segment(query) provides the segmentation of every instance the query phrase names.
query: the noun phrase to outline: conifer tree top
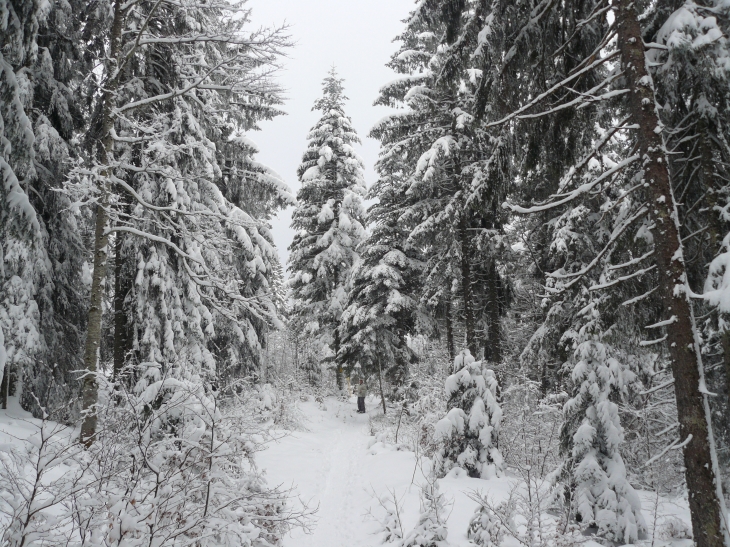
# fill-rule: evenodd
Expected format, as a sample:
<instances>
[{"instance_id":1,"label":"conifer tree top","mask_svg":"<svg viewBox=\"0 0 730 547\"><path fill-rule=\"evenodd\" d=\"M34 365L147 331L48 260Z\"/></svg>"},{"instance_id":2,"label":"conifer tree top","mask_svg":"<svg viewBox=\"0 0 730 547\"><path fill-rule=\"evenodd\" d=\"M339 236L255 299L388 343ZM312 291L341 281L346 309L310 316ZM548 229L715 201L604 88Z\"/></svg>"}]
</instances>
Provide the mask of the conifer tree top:
<instances>
[{"instance_id":1,"label":"conifer tree top","mask_svg":"<svg viewBox=\"0 0 730 547\"><path fill-rule=\"evenodd\" d=\"M315 101L312 110L317 110L326 114L332 110L338 110L342 112L344 108L344 102L348 100L348 97L344 95L344 79L339 77L335 67L333 66L328 73L322 82L323 96Z\"/></svg>"}]
</instances>

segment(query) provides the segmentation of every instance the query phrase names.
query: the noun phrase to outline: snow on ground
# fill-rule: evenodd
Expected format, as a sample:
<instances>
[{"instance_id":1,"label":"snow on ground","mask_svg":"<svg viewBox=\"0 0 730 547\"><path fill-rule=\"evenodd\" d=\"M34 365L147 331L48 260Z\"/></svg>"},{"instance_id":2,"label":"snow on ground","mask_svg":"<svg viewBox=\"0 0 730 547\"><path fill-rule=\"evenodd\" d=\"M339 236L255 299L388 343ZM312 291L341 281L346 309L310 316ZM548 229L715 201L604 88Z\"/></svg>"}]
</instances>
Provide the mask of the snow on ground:
<instances>
[{"instance_id":1,"label":"snow on ground","mask_svg":"<svg viewBox=\"0 0 730 547\"><path fill-rule=\"evenodd\" d=\"M41 420L34 419L31 413L27 412L21 408L17 397L8 397L8 410L0 410L0 450L9 445L19 446L22 440L26 440L39 431Z\"/></svg>"},{"instance_id":2,"label":"snow on ground","mask_svg":"<svg viewBox=\"0 0 730 547\"><path fill-rule=\"evenodd\" d=\"M301 500L312 508L318 508L310 534L296 529L284 542L285 547L359 547L380 545L378 524L367 515L370 510L377 518L385 514L374 495L386 495L393 489L404 508L403 525L405 534L416 524L420 511L419 490L428 469L420 469L416 464L415 453L377 442L369 436L368 415L357 414L355 397L347 403L328 398L323 409L314 401L297 403L306 419L307 432L293 432L258 455L258 462L266 471L269 483L284 486L295 486ZM512 479L495 479L489 482L465 477L456 479L446 478L440 481L441 490L453 504L449 520L449 541L455 546L467 545L466 531L476 503L467 498L469 490L484 489L487 484L496 502L507 498ZM370 412L377 412L378 399L371 397L366 401Z\"/></svg>"},{"instance_id":3,"label":"snow on ground","mask_svg":"<svg viewBox=\"0 0 730 547\"><path fill-rule=\"evenodd\" d=\"M407 533L416 524L420 511L419 493L429 466L429 461L421 458L421 465L417 465L415 453L376 441L369 432L369 415L356 414L356 404L354 396L348 403L328 398L323 406L312 400L297 403L307 430L275 435L279 440L257 455L258 464L265 469L269 484L292 488L301 501L317 511L309 531L295 529L284 539L284 547L368 547L381 545L378 524L367 512L379 518L385 515L375 496L383 496L394 490L402 506L403 532ZM450 505L447 522L449 543L455 547L466 547L469 543L466 536L467 526L477 504L467 496L472 491L484 491L495 504L505 499L517 479L511 478L496 478L489 481L464 477L446 477L438 482ZM9 445L21 446L23 441L37 433L41 423L19 407L16 398L11 398L8 411L0 410L0 450L7 450ZM660 498L657 526L675 517L689 524L689 513L685 502ZM652 528L656 498L652 492L640 492L646 521ZM378 399L372 396L367 399L367 407L372 414L379 412ZM691 540L672 541L673 547L691 547ZM505 540L505 547L517 545L515 541ZM658 547L668 542L656 541Z\"/></svg>"},{"instance_id":4,"label":"snow on ground","mask_svg":"<svg viewBox=\"0 0 730 547\"><path fill-rule=\"evenodd\" d=\"M368 547L381 545L378 524L368 513L381 517L384 513L375 496L383 496L394 490L403 507L403 527L406 534L416 524L420 511L419 490L429 469L417 467L415 453L408 451L400 451L391 445L376 442L369 432L368 415L356 414L356 404L354 396L348 403L328 398L322 406L312 400L297 403L304 417L307 431L289 433L258 455L258 462L265 469L270 484L293 487L302 502L317 510L311 530L294 529L284 541L284 547ZM447 477L439 481L440 488L450 503L448 518L448 542L455 547L471 546L465 534L477 503L468 498L469 492L478 490L486 493L495 504L506 499L516 478L496 478L488 481L466 477ZM674 516L689 524L689 514L685 503L660 498L658 526L670 516ZM650 492L640 492L647 524L651 527L654 520L655 496ZM366 402L370 413L377 413L379 399L372 396ZM690 547L691 540L672 541L673 547ZM506 539L505 546L518 543ZM655 545L666 545L668 542L656 541ZM586 547L597 544L590 541L585 543Z\"/></svg>"}]
</instances>

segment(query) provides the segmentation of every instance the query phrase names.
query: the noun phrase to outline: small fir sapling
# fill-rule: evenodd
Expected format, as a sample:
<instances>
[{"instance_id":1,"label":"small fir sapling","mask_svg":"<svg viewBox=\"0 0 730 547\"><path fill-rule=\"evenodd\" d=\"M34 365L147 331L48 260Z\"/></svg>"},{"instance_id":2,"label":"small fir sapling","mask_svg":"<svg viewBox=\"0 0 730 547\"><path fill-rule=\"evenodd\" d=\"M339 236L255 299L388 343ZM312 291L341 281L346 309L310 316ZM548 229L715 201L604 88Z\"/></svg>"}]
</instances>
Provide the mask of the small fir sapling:
<instances>
[{"instance_id":1,"label":"small fir sapling","mask_svg":"<svg viewBox=\"0 0 730 547\"><path fill-rule=\"evenodd\" d=\"M467 471L469 477L490 478L503 475L503 459L498 448L498 437L502 411L496 397L498 385L493 371L484 367L482 361L475 361L468 350L463 350L454 360L454 372L446 381L445 386L448 414L436 424L435 438L441 444L437 457L436 465L437 473L443 476L455 467L460 467Z\"/></svg>"},{"instance_id":2,"label":"small fir sapling","mask_svg":"<svg viewBox=\"0 0 730 547\"><path fill-rule=\"evenodd\" d=\"M421 489L421 513L417 524L400 543L400 547L448 547L447 535L448 531L445 522L446 499L439 489L438 483L435 477L429 477L426 484Z\"/></svg>"},{"instance_id":3,"label":"small fir sapling","mask_svg":"<svg viewBox=\"0 0 730 547\"><path fill-rule=\"evenodd\" d=\"M570 456L554 476L570 477L573 491L572 496L577 517L584 527L596 526L598 534L614 541L635 542L646 529L639 497L627 479L626 468L620 453L620 446L623 441L623 429L620 422L617 405L610 398L624 393L634 374L624 369L618 361L609 355L608 349L596 335L586 333L583 328L583 341L575 351L575 357L578 361L573 370L574 394L564 407L565 423L562 435L566 438L570 436L569 429L577 424L570 440Z\"/></svg>"},{"instance_id":4,"label":"small fir sapling","mask_svg":"<svg viewBox=\"0 0 730 547\"><path fill-rule=\"evenodd\" d=\"M505 528L495 511L500 509L500 506L495 510L487 505L480 504L476 509L470 521L467 533L468 538L475 544L480 547L498 547L504 538Z\"/></svg>"}]
</instances>

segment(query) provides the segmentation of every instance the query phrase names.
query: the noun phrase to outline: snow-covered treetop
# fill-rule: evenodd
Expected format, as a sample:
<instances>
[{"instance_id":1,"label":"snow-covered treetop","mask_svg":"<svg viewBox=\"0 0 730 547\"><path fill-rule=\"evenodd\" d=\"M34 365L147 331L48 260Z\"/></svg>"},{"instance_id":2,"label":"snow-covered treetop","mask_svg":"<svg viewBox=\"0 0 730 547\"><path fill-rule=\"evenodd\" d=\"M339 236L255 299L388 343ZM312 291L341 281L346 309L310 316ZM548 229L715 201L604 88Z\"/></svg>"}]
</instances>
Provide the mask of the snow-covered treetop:
<instances>
[{"instance_id":1,"label":"snow-covered treetop","mask_svg":"<svg viewBox=\"0 0 730 547\"><path fill-rule=\"evenodd\" d=\"M365 193L364 164L352 146L361 143L349 117L345 114L343 81L332 68L323 82L323 95L315 102L313 110L321 111L322 115L307 136L309 142L298 171L302 187L297 196L297 207L293 213L292 227L298 231L290 248L289 270L292 274L290 282L294 304L293 315L310 325L307 330L318 333L326 344L339 345L333 338L336 323L346 305L347 287L351 268L357 258L356 249L366 234L363 226L364 210L362 199Z\"/></svg>"},{"instance_id":2,"label":"snow-covered treetop","mask_svg":"<svg viewBox=\"0 0 730 547\"><path fill-rule=\"evenodd\" d=\"M312 110L317 110L326 113L336 110L340 111L344 116L344 102L349 99L344 94L343 78L339 78L334 65L328 73L322 84L323 96L315 101Z\"/></svg>"}]
</instances>

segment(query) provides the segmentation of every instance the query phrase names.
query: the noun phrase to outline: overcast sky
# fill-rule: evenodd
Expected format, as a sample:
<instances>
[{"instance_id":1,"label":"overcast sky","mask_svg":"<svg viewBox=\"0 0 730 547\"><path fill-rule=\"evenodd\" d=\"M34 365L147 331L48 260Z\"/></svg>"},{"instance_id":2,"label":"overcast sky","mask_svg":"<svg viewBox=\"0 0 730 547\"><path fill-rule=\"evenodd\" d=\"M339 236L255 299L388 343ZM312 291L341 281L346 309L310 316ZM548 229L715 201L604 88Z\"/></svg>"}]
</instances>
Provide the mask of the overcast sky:
<instances>
[{"instance_id":1,"label":"overcast sky","mask_svg":"<svg viewBox=\"0 0 730 547\"><path fill-rule=\"evenodd\" d=\"M254 26L288 23L295 44L278 79L286 91L287 99L283 109L289 114L261 124L262 131L249 135L261 148L257 159L281 175L295 193L299 188L296 171L307 143L306 135L317 120L319 113L310 111L314 101L321 96L321 82L333 63L343 78L348 102L345 108L364 144L358 150L366 165L365 177L369 187L375 179L373 168L378 152L378 142L366 137L371 127L389 111L385 108L372 106L380 87L395 78L394 73L384 66L397 46L391 40L404 29L402 21L414 7L414 0L248 0L252 10L252 22ZM288 257L288 248L294 233L290 228L291 212L290 208L273 221L274 238L284 265Z\"/></svg>"}]
</instances>

